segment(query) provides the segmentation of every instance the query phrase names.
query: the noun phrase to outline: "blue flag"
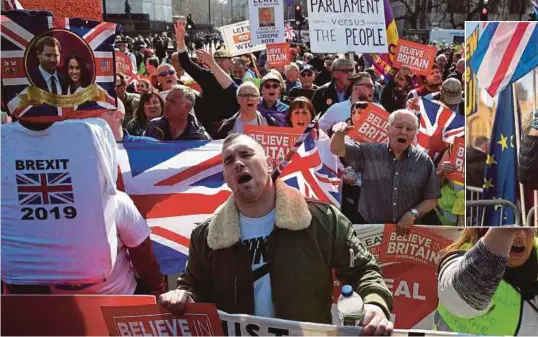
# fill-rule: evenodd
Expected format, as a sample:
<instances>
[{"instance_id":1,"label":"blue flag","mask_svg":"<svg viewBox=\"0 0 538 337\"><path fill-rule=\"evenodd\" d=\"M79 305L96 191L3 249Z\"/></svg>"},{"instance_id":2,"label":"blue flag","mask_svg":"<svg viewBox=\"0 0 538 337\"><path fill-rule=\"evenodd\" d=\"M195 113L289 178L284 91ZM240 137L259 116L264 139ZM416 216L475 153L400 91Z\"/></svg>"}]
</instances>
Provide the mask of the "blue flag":
<instances>
[{"instance_id":1,"label":"blue flag","mask_svg":"<svg viewBox=\"0 0 538 337\"><path fill-rule=\"evenodd\" d=\"M489 149L486 162L486 168L483 188L484 188L483 199L502 199L510 201L517 204L518 183L517 182L517 159L516 140L512 85L510 85L501 92L498 97L498 101ZM489 207L486 212L484 226L498 226L501 224L511 225L515 223L515 215L512 209L508 207L503 207L501 212L501 206L493 208ZM519 104L517 108L519 114Z\"/></svg>"}]
</instances>

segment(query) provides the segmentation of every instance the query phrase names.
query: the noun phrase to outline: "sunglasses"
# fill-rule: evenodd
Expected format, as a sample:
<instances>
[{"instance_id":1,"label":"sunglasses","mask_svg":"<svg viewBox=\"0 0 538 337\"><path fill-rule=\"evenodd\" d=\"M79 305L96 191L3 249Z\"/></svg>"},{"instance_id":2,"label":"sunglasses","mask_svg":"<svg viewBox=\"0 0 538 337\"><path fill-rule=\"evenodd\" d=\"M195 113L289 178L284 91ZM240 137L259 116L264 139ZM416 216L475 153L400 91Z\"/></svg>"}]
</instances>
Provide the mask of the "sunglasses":
<instances>
[{"instance_id":1,"label":"sunglasses","mask_svg":"<svg viewBox=\"0 0 538 337\"><path fill-rule=\"evenodd\" d=\"M351 74L354 73L354 69L342 69L338 70L334 70L337 71L342 72L347 74Z\"/></svg>"},{"instance_id":2,"label":"sunglasses","mask_svg":"<svg viewBox=\"0 0 538 337\"><path fill-rule=\"evenodd\" d=\"M272 84L266 83L265 85L264 83L264 88L267 89L277 89L281 86L280 85L276 83Z\"/></svg>"},{"instance_id":3,"label":"sunglasses","mask_svg":"<svg viewBox=\"0 0 538 337\"><path fill-rule=\"evenodd\" d=\"M167 71L162 71L158 73L158 76L162 76L163 77L168 75L172 75L176 74L176 71L174 70L169 70Z\"/></svg>"},{"instance_id":4,"label":"sunglasses","mask_svg":"<svg viewBox=\"0 0 538 337\"><path fill-rule=\"evenodd\" d=\"M301 76L306 77L312 77L313 75L313 73L311 72L304 72L300 74Z\"/></svg>"}]
</instances>

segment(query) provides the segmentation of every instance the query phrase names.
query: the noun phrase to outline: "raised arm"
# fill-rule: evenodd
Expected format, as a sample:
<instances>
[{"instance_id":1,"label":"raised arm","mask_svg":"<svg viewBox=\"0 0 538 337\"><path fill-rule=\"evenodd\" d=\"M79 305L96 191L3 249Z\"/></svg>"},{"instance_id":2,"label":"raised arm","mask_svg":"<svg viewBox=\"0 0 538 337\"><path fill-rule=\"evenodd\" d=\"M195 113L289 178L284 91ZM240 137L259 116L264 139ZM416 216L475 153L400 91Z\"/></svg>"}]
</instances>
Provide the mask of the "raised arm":
<instances>
[{"instance_id":1,"label":"raised arm","mask_svg":"<svg viewBox=\"0 0 538 337\"><path fill-rule=\"evenodd\" d=\"M209 66L215 78L219 83L223 89L227 89L228 87L234 83L232 79L215 61L211 54L203 50L197 50L196 53L199 60Z\"/></svg>"},{"instance_id":2,"label":"raised arm","mask_svg":"<svg viewBox=\"0 0 538 337\"><path fill-rule=\"evenodd\" d=\"M458 317L469 318L480 316L487 312L490 308L492 299L503 277L516 231L522 229L502 228L491 228L473 247L463 254L451 254L442 261L439 272L438 289L439 300L449 312Z\"/></svg>"}]
</instances>

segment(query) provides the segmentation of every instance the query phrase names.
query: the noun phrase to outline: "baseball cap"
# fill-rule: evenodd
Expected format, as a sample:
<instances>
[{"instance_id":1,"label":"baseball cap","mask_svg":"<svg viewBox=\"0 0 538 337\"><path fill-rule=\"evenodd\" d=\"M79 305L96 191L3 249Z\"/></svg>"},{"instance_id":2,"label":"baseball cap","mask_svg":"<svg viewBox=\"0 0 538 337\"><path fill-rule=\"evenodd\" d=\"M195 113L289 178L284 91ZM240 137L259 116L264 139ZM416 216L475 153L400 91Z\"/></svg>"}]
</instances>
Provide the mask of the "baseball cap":
<instances>
[{"instance_id":1,"label":"baseball cap","mask_svg":"<svg viewBox=\"0 0 538 337\"><path fill-rule=\"evenodd\" d=\"M455 105L461 103L462 99L462 87L461 82L454 78L449 78L443 82L441 90L441 96L443 101L451 105Z\"/></svg>"},{"instance_id":2,"label":"baseball cap","mask_svg":"<svg viewBox=\"0 0 538 337\"><path fill-rule=\"evenodd\" d=\"M266 82L270 80L272 80L277 81L280 85L281 83L281 79L277 74L272 71L269 71L261 80L261 85L262 85Z\"/></svg>"},{"instance_id":3,"label":"baseball cap","mask_svg":"<svg viewBox=\"0 0 538 337\"><path fill-rule=\"evenodd\" d=\"M215 59L232 58L232 56L230 52L228 50L224 49L220 49L216 51L215 51L213 55L213 56Z\"/></svg>"},{"instance_id":4,"label":"baseball cap","mask_svg":"<svg viewBox=\"0 0 538 337\"><path fill-rule=\"evenodd\" d=\"M314 70L313 66L312 66L308 64L304 64L301 69L300 72L300 73L307 72L307 71L314 72Z\"/></svg>"}]
</instances>

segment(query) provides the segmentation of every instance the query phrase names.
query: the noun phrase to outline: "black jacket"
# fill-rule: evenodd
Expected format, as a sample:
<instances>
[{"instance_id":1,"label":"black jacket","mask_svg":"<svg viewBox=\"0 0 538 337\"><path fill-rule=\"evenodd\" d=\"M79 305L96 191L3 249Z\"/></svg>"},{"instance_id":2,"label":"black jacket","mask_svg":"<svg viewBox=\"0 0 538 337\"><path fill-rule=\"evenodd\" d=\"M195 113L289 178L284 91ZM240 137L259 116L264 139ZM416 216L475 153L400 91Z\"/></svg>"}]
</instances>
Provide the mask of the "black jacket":
<instances>
[{"instance_id":1,"label":"black jacket","mask_svg":"<svg viewBox=\"0 0 538 337\"><path fill-rule=\"evenodd\" d=\"M522 140L520 150L519 159L518 174L520 182L527 187L536 190L538 189L538 136L534 136L526 135Z\"/></svg>"},{"instance_id":2,"label":"black jacket","mask_svg":"<svg viewBox=\"0 0 538 337\"><path fill-rule=\"evenodd\" d=\"M337 93L335 88L335 84L334 80L318 88L314 94L312 98L312 102L316 111L316 113L320 113L324 114L329 107L334 104L339 102ZM348 89L345 96L345 100L349 99L350 94L350 90Z\"/></svg>"},{"instance_id":3,"label":"black jacket","mask_svg":"<svg viewBox=\"0 0 538 337\"><path fill-rule=\"evenodd\" d=\"M470 186L481 188L483 186L486 163L487 154L472 147L466 147L466 184Z\"/></svg>"},{"instance_id":4,"label":"black jacket","mask_svg":"<svg viewBox=\"0 0 538 337\"><path fill-rule=\"evenodd\" d=\"M205 130L203 126L199 124L195 117L191 112L188 117L187 126L183 134L178 137L174 139L170 133L170 128L168 120L166 117L159 117L154 119L149 122L148 128L145 133L145 136L154 138L158 140L165 141L188 140L212 140L211 138Z\"/></svg>"},{"instance_id":5,"label":"black jacket","mask_svg":"<svg viewBox=\"0 0 538 337\"><path fill-rule=\"evenodd\" d=\"M200 86L202 90L202 99L196 102L195 109L196 116L205 128L212 134L218 129L213 124L232 117L238 111L239 107L236 96L237 85L233 83L230 87L224 90L214 76L211 70L203 68L192 61L186 51L179 54L179 59L181 66Z\"/></svg>"},{"instance_id":6,"label":"black jacket","mask_svg":"<svg viewBox=\"0 0 538 337\"><path fill-rule=\"evenodd\" d=\"M221 126L215 134L214 139L223 139L227 137L230 132L234 127L237 120L239 118L240 112L237 112L235 115L228 119L224 120ZM258 125L264 125L265 123L270 126L275 126L276 124L275 119L269 116L264 117L260 112L257 112Z\"/></svg>"}]
</instances>

